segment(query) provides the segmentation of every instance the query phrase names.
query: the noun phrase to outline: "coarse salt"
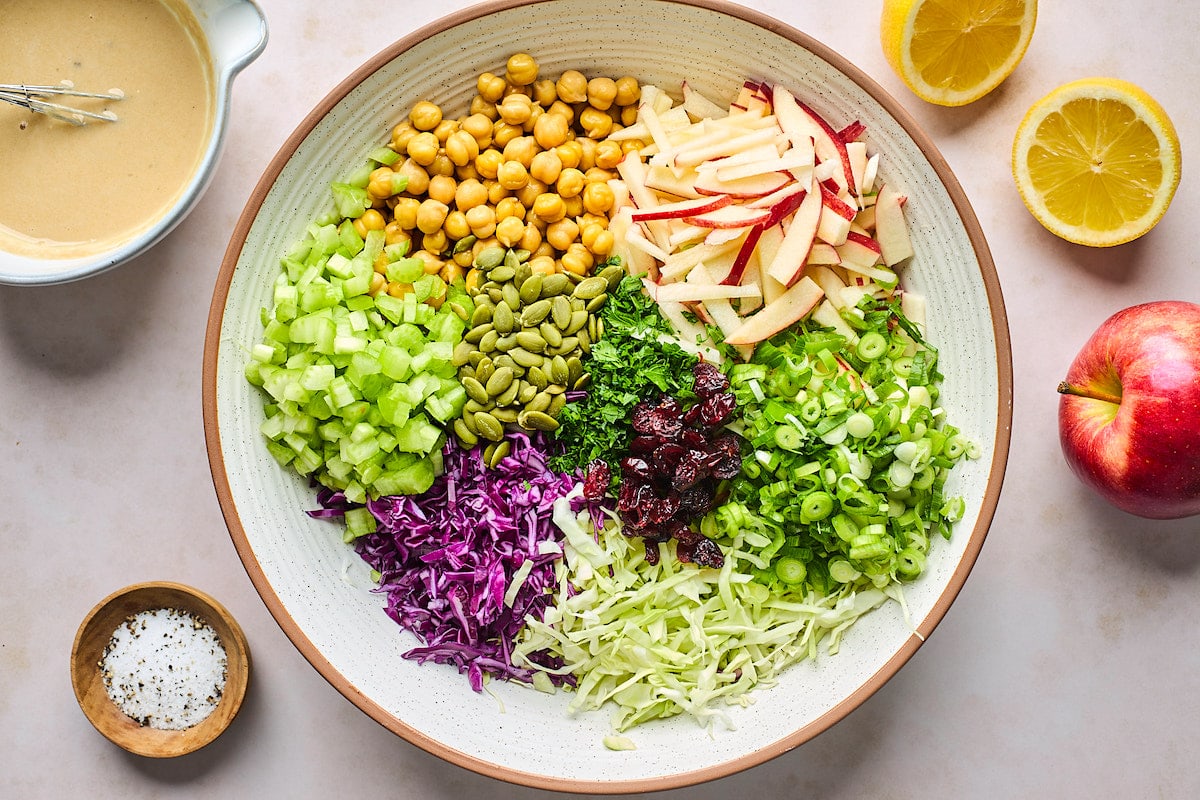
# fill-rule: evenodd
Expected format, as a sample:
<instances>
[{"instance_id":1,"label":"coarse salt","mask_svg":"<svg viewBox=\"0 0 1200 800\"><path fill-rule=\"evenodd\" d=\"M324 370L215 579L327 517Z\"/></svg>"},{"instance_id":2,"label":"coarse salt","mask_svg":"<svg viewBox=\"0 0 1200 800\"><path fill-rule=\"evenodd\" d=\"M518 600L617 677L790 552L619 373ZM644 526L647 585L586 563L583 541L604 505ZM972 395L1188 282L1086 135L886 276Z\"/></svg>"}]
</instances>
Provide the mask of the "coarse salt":
<instances>
[{"instance_id":1,"label":"coarse salt","mask_svg":"<svg viewBox=\"0 0 1200 800\"><path fill-rule=\"evenodd\" d=\"M218 706L226 681L227 656L219 637L206 622L191 613L171 608L145 610L128 617L117 627L104 651L99 665L107 693L122 712L142 725L163 730L184 730L202 722Z\"/></svg>"}]
</instances>

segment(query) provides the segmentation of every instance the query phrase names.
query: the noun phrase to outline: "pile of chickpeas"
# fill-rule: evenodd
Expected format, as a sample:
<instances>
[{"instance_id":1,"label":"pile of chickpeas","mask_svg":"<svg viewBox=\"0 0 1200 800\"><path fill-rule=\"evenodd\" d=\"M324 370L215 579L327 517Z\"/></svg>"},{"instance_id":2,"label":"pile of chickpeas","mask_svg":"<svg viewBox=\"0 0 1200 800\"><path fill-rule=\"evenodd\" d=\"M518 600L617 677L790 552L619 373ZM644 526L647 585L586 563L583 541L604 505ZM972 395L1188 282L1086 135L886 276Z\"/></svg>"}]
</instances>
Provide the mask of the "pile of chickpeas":
<instances>
[{"instance_id":1,"label":"pile of chickpeas","mask_svg":"<svg viewBox=\"0 0 1200 800\"><path fill-rule=\"evenodd\" d=\"M641 87L634 77L588 77L576 70L566 70L557 79L539 78L539 65L532 56L521 52L508 58L504 75L481 73L467 114L456 119L447 118L439 106L426 100L415 103L406 119L392 128L390 145L402 159L372 171L368 189L373 205L354 223L360 235L382 228L387 244L409 243L409 254L424 260L426 274L438 274L448 285L464 278L467 291L473 293L483 279L473 265L479 252L494 246L526 251L532 272L545 275L561 272L583 277L610 254L615 242L608 226L616 199L610 181L626 152L644 145L640 140L614 141L605 138L636 120ZM412 290L411 284L387 282L385 256L380 256L369 292L374 295L384 292L398 297Z\"/></svg>"}]
</instances>

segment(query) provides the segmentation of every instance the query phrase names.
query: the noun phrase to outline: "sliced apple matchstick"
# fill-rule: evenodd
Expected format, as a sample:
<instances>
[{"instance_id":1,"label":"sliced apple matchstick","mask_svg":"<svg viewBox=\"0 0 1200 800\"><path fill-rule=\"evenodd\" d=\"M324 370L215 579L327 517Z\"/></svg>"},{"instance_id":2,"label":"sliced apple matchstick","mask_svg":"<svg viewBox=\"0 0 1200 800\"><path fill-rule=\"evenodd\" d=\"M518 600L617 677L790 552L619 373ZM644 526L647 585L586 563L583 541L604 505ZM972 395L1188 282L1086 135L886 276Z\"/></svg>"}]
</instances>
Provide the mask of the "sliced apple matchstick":
<instances>
[{"instance_id":1,"label":"sliced apple matchstick","mask_svg":"<svg viewBox=\"0 0 1200 800\"><path fill-rule=\"evenodd\" d=\"M753 352L753 346L812 313L825 325L854 336L841 315L854 310L849 296L896 292L896 267L914 254L903 209L906 198L887 183L876 188L880 157L867 151L864 126L857 120L837 129L785 88L746 80L727 108L717 105L685 81L681 87L683 102L677 105L658 87L644 85L637 121L613 135L620 139L640 138L646 145L621 161L614 185L631 206L613 217L624 240L617 245L632 274L647 275L645 285L684 340L704 342L703 327L690 322L687 314L718 327L744 358ZM914 295L907 304L922 309Z\"/></svg>"}]
</instances>

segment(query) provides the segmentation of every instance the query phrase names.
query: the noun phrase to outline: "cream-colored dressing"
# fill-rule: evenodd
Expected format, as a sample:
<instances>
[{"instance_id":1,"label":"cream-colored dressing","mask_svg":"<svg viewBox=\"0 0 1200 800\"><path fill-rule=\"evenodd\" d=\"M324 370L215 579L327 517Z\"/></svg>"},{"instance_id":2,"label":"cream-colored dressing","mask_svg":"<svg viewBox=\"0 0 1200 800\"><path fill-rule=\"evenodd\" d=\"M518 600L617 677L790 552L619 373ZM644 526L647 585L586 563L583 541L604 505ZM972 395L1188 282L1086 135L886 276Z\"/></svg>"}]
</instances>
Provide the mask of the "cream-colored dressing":
<instances>
[{"instance_id":1,"label":"cream-colored dressing","mask_svg":"<svg viewBox=\"0 0 1200 800\"><path fill-rule=\"evenodd\" d=\"M211 62L192 11L170 0L4 0L0 30L0 83L55 84L68 79L80 90L102 92L118 87L126 96L121 101L65 101L90 110L112 109L120 120L77 127L0 102L0 249L41 258L73 258L102 252L152 226L174 204L198 167L212 128L215 102Z\"/></svg>"}]
</instances>

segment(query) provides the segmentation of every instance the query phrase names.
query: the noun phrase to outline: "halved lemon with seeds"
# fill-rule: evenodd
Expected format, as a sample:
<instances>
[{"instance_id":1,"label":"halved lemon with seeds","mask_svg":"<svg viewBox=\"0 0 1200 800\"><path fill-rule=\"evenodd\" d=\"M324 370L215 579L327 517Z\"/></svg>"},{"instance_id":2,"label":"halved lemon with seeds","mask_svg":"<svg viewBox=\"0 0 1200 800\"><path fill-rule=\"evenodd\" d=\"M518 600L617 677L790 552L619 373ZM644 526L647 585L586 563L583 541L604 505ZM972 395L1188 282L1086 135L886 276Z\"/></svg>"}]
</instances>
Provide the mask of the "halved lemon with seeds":
<instances>
[{"instance_id":1,"label":"halved lemon with seeds","mask_svg":"<svg viewBox=\"0 0 1200 800\"><path fill-rule=\"evenodd\" d=\"M1148 232L1162 218L1174 195L1181 173L1181 150L1175 128L1161 105L1142 89L1127 81L1108 78L1087 78L1060 86L1030 108L1017 130L1013 147L1012 166L1015 182L1025 205L1044 227L1067 241L1093 246L1111 246L1127 242Z\"/></svg>"},{"instance_id":2,"label":"halved lemon with seeds","mask_svg":"<svg viewBox=\"0 0 1200 800\"><path fill-rule=\"evenodd\" d=\"M959 106L975 101L993 90L1012 73L1024 55L1033 34L1037 9L1037 0L884 0L881 23L881 42L886 59L908 87L923 100L943 106Z\"/></svg>"}]
</instances>

